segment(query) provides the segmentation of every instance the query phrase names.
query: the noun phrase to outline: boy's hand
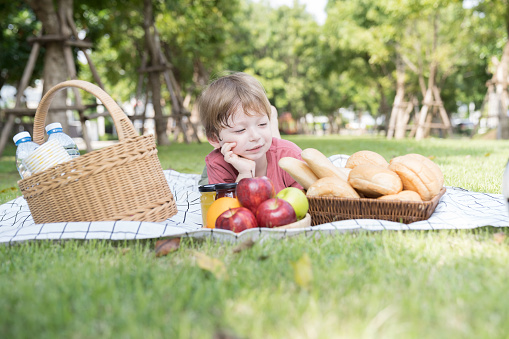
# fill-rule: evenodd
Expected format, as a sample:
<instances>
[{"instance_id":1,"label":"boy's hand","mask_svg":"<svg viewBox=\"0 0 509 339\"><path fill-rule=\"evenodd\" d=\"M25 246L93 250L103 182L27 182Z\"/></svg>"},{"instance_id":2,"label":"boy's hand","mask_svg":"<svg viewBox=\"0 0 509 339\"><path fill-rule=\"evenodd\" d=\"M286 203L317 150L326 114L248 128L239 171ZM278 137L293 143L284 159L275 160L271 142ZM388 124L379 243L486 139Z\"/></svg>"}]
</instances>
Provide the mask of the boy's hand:
<instances>
[{"instance_id":1,"label":"boy's hand","mask_svg":"<svg viewBox=\"0 0 509 339\"><path fill-rule=\"evenodd\" d=\"M234 153L232 150L237 144L234 142L225 142L221 148L221 152L223 155L225 161L233 166L239 173L239 177L255 177L255 161L244 158Z\"/></svg>"}]
</instances>

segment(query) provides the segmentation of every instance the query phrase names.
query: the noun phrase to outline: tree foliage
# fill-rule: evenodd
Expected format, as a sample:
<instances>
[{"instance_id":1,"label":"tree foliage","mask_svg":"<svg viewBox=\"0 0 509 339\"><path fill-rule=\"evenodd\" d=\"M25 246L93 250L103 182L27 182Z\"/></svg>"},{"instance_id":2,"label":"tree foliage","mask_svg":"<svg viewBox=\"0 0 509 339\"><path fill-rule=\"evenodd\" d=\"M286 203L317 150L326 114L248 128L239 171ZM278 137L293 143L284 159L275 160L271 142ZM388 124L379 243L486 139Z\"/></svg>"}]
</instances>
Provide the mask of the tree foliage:
<instances>
[{"instance_id":1,"label":"tree foliage","mask_svg":"<svg viewBox=\"0 0 509 339\"><path fill-rule=\"evenodd\" d=\"M37 35L40 30L40 24L36 19L34 14L25 3L1 0L0 3L0 12L3 18L0 23L0 90L4 84L9 84L16 87L21 79L23 72L31 51L31 46L27 42L27 38ZM31 84L33 84L33 80L41 77L43 64L42 59L39 59L35 66Z\"/></svg>"},{"instance_id":2,"label":"tree foliage","mask_svg":"<svg viewBox=\"0 0 509 339\"><path fill-rule=\"evenodd\" d=\"M156 25L163 50L182 92L193 100L208 81L223 70L244 71L257 77L265 87L270 101L282 112L289 111L297 118L309 112L316 114L332 114L342 107L350 107L359 111L368 111L375 115L387 113L395 94L396 74L396 60L399 56L406 63L406 92L421 97L431 78L439 86L448 112L456 112L458 106L472 102L479 108L486 92L485 82L489 78L494 56L499 57L506 42L509 23L507 0L481 0L466 8L461 0L329 0L327 7L328 18L324 25L319 25L298 0L291 6L270 7L267 1L229 0L159 0L153 1ZM135 94L144 46L142 19L143 0L111 0L106 8L101 1L92 0L84 2L74 1L74 18L81 34L94 43L92 57L109 90L118 99L127 100ZM25 38L35 34L39 27L27 5L1 0L0 13L6 18L1 25L0 80L15 85L20 77L30 49ZM92 79L89 69L80 64L79 78ZM38 67L34 77L41 76Z\"/></svg>"}]
</instances>

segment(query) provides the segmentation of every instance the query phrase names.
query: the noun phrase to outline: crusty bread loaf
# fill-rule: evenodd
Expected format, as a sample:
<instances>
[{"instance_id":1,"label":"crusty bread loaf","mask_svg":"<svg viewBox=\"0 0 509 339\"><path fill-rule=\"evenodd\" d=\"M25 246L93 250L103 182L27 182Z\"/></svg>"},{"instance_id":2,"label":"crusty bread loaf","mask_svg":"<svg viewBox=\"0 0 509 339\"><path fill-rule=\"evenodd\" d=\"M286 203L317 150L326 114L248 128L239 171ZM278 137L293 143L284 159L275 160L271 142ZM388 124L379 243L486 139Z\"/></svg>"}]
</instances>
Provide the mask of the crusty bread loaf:
<instances>
[{"instance_id":1,"label":"crusty bread loaf","mask_svg":"<svg viewBox=\"0 0 509 339\"><path fill-rule=\"evenodd\" d=\"M436 170L431 169L428 162L412 154L401 156L392 159L389 168L398 174L403 184L403 188L406 190L411 190L417 192L421 197L425 202L430 200L439 193L443 185L443 176L437 176Z\"/></svg>"},{"instance_id":2,"label":"crusty bread loaf","mask_svg":"<svg viewBox=\"0 0 509 339\"><path fill-rule=\"evenodd\" d=\"M310 197L317 196L328 196L350 198L358 198L360 197L356 191L345 181L335 176L321 178L311 185L307 191L306 195Z\"/></svg>"},{"instance_id":3,"label":"crusty bread loaf","mask_svg":"<svg viewBox=\"0 0 509 339\"><path fill-rule=\"evenodd\" d=\"M312 148L308 148L301 151L301 156L319 179L332 176L336 176L346 181L348 177L343 170L341 170L336 166L322 153L316 149Z\"/></svg>"},{"instance_id":4,"label":"crusty bread loaf","mask_svg":"<svg viewBox=\"0 0 509 339\"><path fill-rule=\"evenodd\" d=\"M415 158L416 159L422 161L424 165L430 169L433 172L440 182L440 186L441 188L444 184L444 177L442 172L439 166L429 158L424 156L420 154L410 153L412 154L407 154L406 156Z\"/></svg>"},{"instance_id":5,"label":"crusty bread loaf","mask_svg":"<svg viewBox=\"0 0 509 339\"><path fill-rule=\"evenodd\" d=\"M349 177L348 182L353 188L362 193L367 197L371 197L375 198L380 196L399 193L403 188L402 182L398 175L394 172L385 167L371 164L362 164L354 167L351 171Z\"/></svg>"},{"instance_id":6,"label":"crusty bread loaf","mask_svg":"<svg viewBox=\"0 0 509 339\"><path fill-rule=\"evenodd\" d=\"M306 163L298 159L291 157L284 157L279 160L278 165L290 175L294 179L306 190L315 182L319 179L317 177L314 173Z\"/></svg>"},{"instance_id":7,"label":"crusty bread loaf","mask_svg":"<svg viewBox=\"0 0 509 339\"><path fill-rule=\"evenodd\" d=\"M389 164L384 157L377 153L372 151L366 150L356 152L349 157L345 165L346 168L350 168L352 169L359 165L363 164L367 164L376 165L387 168Z\"/></svg>"},{"instance_id":8,"label":"crusty bread loaf","mask_svg":"<svg viewBox=\"0 0 509 339\"><path fill-rule=\"evenodd\" d=\"M421 197L420 196L417 192L408 190L404 190L396 194L382 196L376 199L380 200L388 200L409 201L422 201Z\"/></svg>"}]
</instances>

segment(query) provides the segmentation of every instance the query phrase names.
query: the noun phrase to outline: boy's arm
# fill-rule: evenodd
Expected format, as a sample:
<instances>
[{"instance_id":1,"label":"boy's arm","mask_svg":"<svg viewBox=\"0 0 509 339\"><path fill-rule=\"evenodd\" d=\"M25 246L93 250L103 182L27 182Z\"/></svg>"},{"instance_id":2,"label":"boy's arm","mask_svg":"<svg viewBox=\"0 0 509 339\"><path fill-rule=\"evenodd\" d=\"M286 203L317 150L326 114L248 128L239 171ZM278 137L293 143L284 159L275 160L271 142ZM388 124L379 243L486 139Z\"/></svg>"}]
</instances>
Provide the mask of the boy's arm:
<instances>
[{"instance_id":1,"label":"boy's arm","mask_svg":"<svg viewBox=\"0 0 509 339\"><path fill-rule=\"evenodd\" d=\"M214 151L205 158L206 167L205 169L207 176L207 180L209 184L226 183L232 183L236 181L237 173L233 167L228 164L224 162L223 155Z\"/></svg>"},{"instance_id":2,"label":"boy's arm","mask_svg":"<svg viewBox=\"0 0 509 339\"><path fill-rule=\"evenodd\" d=\"M255 177L255 167L256 165L254 161L241 157L233 152L232 149L237 144L228 142L221 147L221 152L223 155L225 161L233 166L239 173L237 177L236 182L240 181L243 178L250 178Z\"/></svg>"},{"instance_id":3,"label":"boy's arm","mask_svg":"<svg viewBox=\"0 0 509 339\"><path fill-rule=\"evenodd\" d=\"M278 116L277 109L273 106L271 106L271 118L270 116L271 128L273 137L281 139L280 130L279 132L278 123Z\"/></svg>"}]
</instances>

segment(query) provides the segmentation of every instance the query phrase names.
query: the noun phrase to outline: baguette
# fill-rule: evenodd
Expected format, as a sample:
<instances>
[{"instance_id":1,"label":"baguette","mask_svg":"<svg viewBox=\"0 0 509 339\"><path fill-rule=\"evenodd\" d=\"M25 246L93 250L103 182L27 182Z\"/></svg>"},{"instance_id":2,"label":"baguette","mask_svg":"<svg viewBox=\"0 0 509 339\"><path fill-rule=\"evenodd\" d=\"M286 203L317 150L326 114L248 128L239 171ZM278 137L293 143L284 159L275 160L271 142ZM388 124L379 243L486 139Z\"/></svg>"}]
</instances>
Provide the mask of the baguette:
<instances>
[{"instance_id":1,"label":"baguette","mask_svg":"<svg viewBox=\"0 0 509 339\"><path fill-rule=\"evenodd\" d=\"M306 190L315 182L319 179L317 177L314 173L306 163L298 159L291 157L284 157L279 160L278 165L284 170L298 183Z\"/></svg>"},{"instance_id":2,"label":"baguette","mask_svg":"<svg viewBox=\"0 0 509 339\"><path fill-rule=\"evenodd\" d=\"M325 155L316 149L312 148L308 148L302 151L301 155L311 169L319 179L322 178L334 176L339 178L345 181L348 180L348 175L342 170L338 167L333 164Z\"/></svg>"}]
</instances>

